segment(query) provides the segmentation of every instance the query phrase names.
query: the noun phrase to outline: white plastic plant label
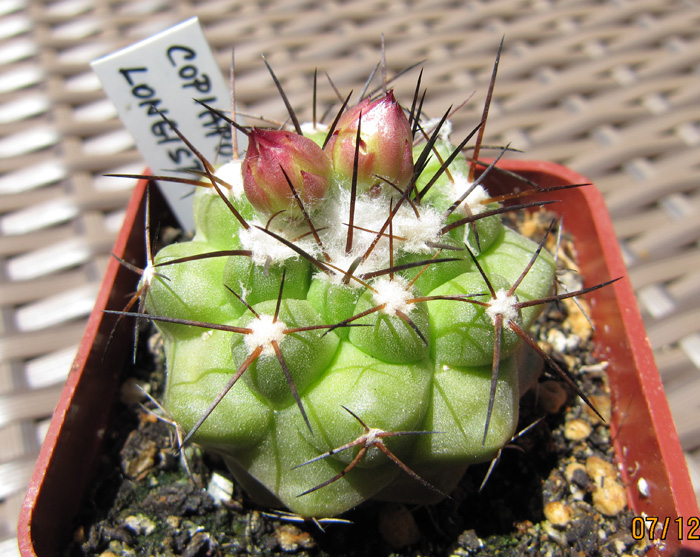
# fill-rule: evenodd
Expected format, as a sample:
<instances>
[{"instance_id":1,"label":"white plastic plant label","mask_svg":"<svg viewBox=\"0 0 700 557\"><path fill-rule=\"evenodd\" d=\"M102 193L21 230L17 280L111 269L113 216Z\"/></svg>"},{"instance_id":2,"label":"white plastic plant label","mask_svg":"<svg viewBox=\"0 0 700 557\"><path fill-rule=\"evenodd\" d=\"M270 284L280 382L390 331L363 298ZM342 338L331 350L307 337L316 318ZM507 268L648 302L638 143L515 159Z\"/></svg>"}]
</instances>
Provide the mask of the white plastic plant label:
<instances>
[{"instance_id":1,"label":"white plastic plant label","mask_svg":"<svg viewBox=\"0 0 700 557\"><path fill-rule=\"evenodd\" d=\"M219 109L230 108L230 93L196 16L156 35L92 62L92 66L123 122L132 135L139 150L154 174L187 177L187 170L203 170L202 164L187 146L176 134L160 113L176 124L179 131L211 162L226 162L232 155L232 128L222 119L209 111L197 101ZM191 196L183 197L184 189L172 184L165 184L162 190L185 229L193 229Z\"/></svg>"}]
</instances>

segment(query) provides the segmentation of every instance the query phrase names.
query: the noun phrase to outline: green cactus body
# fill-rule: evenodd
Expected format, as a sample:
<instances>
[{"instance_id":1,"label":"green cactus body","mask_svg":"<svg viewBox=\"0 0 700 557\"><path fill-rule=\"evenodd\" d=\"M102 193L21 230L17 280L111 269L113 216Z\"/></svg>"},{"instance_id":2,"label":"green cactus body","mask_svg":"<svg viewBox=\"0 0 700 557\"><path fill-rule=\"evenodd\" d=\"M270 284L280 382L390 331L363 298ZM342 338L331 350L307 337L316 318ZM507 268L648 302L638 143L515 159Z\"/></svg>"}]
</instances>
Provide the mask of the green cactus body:
<instances>
[{"instance_id":1,"label":"green cactus body","mask_svg":"<svg viewBox=\"0 0 700 557\"><path fill-rule=\"evenodd\" d=\"M526 330L541 311L537 305L519 309L513 302L547 297L553 292L555 264L544 250L510 298L504 294L521 277L538 245L503 226L499 214L442 232L447 224L497 206L479 186L452 212L450 207L465 191L469 165L459 156L423 197L402 195L408 186L420 193L441 165L434 156L413 183L411 148L396 148L382 160L382 151L365 153L353 147L358 126L342 120L325 150L302 136L278 140L295 146L291 156L284 155L286 178L275 168L262 168L249 150L242 172L227 167L225 194L245 219L245 226L211 188L199 188L195 201L197 231L192 241L165 247L156 258L157 273L145 299L148 314L174 319L178 322L155 321L164 334L168 373L164 405L175 421L200 445L223 454L236 478L260 501L283 506L305 517L324 517L339 514L373 497L430 503L455 485L469 464L491 460L514 435L518 417L519 377L524 374L520 339L508 326L511 322ZM388 110L387 132L375 144L397 141L410 147L414 139L391 93L379 103L363 103L363 116L374 110ZM496 382L492 388L496 313L503 324ZM381 112L360 121L361 133L376 133ZM353 192L353 156L363 171L361 187ZM454 148L442 139L434 147L444 161ZM238 254L191 259L187 257L236 249ZM187 320L219 325L218 330L184 324ZM396 459L425 481L421 482L397 466ZM225 393L209 415L211 402ZM292 196L292 186L307 215ZM281 205L290 211L273 216ZM490 291L498 292L498 308ZM264 191L254 190L266 179ZM260 152L268 145L257 141Z\"/></svg>"}]
</instances>

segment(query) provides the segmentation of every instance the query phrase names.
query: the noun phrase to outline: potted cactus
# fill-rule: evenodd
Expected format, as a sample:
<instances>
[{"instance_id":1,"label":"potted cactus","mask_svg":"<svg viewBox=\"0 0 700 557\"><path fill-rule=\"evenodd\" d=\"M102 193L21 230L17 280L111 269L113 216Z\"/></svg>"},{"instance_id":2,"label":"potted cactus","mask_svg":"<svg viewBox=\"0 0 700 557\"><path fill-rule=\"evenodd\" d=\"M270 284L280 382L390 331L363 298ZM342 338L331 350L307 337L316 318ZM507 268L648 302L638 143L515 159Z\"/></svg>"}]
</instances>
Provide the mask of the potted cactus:
<instances>
[{"instance_id":1,"label":"potted cactus","mask_svg":"<svg viewBox=\"0 0 700 557\"><path fill-rule=\"evenodd\" d=\"M582 295L591 289L555 295L555 266L552 257L537 244L502 225L499 203L481 185L488 172L475 179L460 149L439 138L441 127L437 125L428 141L413 147L412 121L389 92L375 100L366 99L340 116L335 129L304 135L284 130L250 129L247 156L212 173L195 194L195 234L192 240L163 247L142 277L141 287L146 313L130 315L153 320L164 337L169 370L163 406L191 441L221 453L238 481L260 497L306 517L333 517L372 497L385 496L408 502L434 502L452 489L469 464L491 460L516 432L519 394L538 375L540 364L524 350L538 350L560 375L587 400L574 381L529 339L527 331L547 302Z\"/></svg>"},{"instance_id":2,"label":"potted cactus","mask_svg":"<svg viewBox=\"0 0 700 557\"><path fill-rule=\"evenodd\" d=\"M640 333L638 313L614 299L618 292L631 304L630 287L623 269L599 195L583 185L586 180L558 167L478 159L486 116L460 144L453 144L446 131L448 113L440 120L424 121L416 93L410 111L401 107L390 90L339 110L332 125L303 128L290 111L294 129L240 128L250 140L246 154L216 169L203 159L199 177L178 179L196 186L194 205L196 231L191 240L167 245L154 256L147 252L137 294L127 308L103 301L92 322L102 325L102 350L116 321L132 318L152 320L163 339L168 376L161 405L180 434L180 447L193 443L220 454L238 482L258 505L287 509L299 517L319 519L339 515L373 498L423 506L447 498L470 464L492 461L517 433L520 395L536 382L544 362L602 421L603 415L571 375L533 340L528 331L548 303L592 294L593 319L603 324L599 352L625 372L623 381L610 380L617 409L630 408L650 432L656 430L643 381L659 382L657 378L631 374L640 358L650 365L648 346L621 338L623 331ZM688 486L686 470L659 471L664 459L651 459L625 429L625 415L616 413L611 418L633 507L640 514L650 500L672 518L698 511L683 492ZM568 291L558 286L555 260L545 247L547 233L539 244L503 225L503 214L545 205L562 216L575 238L587 287ZM33 520L31 533L25 529L25 546L46 544L57 528ZM60 491L43 484L49 493L28 502L23 521ZM657 453L678 458L678 441L656 440ZM653 495L637 487L639 477L656 485ZM665 401L655 414L671 424ZM477 140L468 160L462 154L471 138ZM632 470L631 453L645 474ZM134 207L126 224L140 221ZM588 232L595 235L590 249L583 239ZM632 327L621 325L624 316L636 320ZM123 273L115 262L109 273ZM60 437L53 427L48 439Z\"/></svg>"}]
</instances>

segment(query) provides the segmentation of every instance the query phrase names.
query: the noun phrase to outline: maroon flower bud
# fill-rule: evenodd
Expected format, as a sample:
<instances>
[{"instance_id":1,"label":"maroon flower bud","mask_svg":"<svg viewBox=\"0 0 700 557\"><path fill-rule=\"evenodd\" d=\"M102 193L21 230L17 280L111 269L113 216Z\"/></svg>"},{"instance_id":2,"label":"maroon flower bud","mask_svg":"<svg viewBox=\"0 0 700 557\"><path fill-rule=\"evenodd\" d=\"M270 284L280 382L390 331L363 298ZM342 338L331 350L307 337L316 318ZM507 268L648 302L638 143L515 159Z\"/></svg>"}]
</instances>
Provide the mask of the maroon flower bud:
<instances>
[{"instance_id":1,"label":"maroon flower bud","mask_svg":"<svg viewBox=\"0 0 700 557\"><path fill-rule=\"evenodd\" d=\"M330 159L313 140L289 131L253 128L248 138L249 142L242 168L244 191L251 204L259 211L271 214L284 210L288 211L286 215L295 218L302 216L289 183L291 183L306 209L310 211L323 199L329 187Z\"/></svg>"},{"instance_id":2,"label":"maroon flower bud","mask_svg":"<svg viewBox=\"0 0 700 557\"><path fill-rule=\"evenodd\" d=\"M326 151L330 154L334 166L335 180L346 186L351 183L355 156L355 143L359 123L360 129L360 143L358 165L358 191L364 192L376 185L385 184L378 176L403 189L408 186L413 173L412 134L406 115L394 97L393 91L389 91L385 96L374 101L365 99L349 110L341 117L333 134L326 147Z\"/></svg>"}]
</instances>

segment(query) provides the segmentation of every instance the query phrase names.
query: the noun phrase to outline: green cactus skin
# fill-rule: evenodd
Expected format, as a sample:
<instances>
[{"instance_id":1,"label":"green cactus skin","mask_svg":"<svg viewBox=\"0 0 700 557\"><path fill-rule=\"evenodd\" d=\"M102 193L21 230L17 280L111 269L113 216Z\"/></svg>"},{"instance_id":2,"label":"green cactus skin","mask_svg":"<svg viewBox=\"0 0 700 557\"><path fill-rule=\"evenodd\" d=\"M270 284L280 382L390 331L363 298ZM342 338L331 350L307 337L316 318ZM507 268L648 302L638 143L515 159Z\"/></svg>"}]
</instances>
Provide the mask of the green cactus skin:
<instances>
[{"instance_id":1,"label":"green cactus skin","mask_svg":"<svg viewBox=\"0 0 700 557\"><path fill-rule=\"evenodd\" d=\"M238 180L240 161L220 173L232 186L221 190L245 218L248 228L237 220L213 188L198 188L195 197L196 232L192 241L167 246L157 255L144 306L164 335L168 372L164 406L175 422L201 446L222 454L236 478L260 503L285 507L306 518L338 515L373 497L416 503L434 502L455 486L469 464L489 461L515 434L521 383L534 374L532 359L523 357L522 340L507 325L511 321L527 331L542 309L537 305L518 309L512 302L543 299L554 291L555 263L544 249L515 291L502 331L496 381L493 387L495 319L486 306L492 303L490 290L504 292L519 280L538 246L502 224L499 214L442 233L443 227L465 216L498 206L479 204L489 196L479 188L468 200L471 208L444 214L465 189L470 166L459 156L414 209L396 190L378 181L354 193L351 175L315 176L315 188L328 177L328 191L308 215L321 242L314 239L296 205L293 217L270 215L250 205ZM363 427L350 411L375 432L414 433L382 437L385 448L424 482L406 473L375 444L362 444L327 455L363 435ZM420 193L440 167L439 157L432 157L414 183ZM350 266L367 251L396 204L402 204L369 256L356 269ZM240 249L242 254L188 260L188 256ZM443 161L455 147L442 138L434 146ZM309 255L301 255L262 229L267 228ZM232 331L187 325L187 320L222 325ZM341 123L340 137L353 138L356 130ZM406 175L404 158L396 163L396 175ZM410 263L418 265L377 274L379 270ZM240 379L228 390L232 376L243 368ZM212 401L223 392L223 397L207 417ZM265 190L283 195L278 183ZM351 242L348 238L350 218L355 226ZM363 446L365 455L349 467ZM418 161L423 147L417 146L413 158ZM421 263L436 258L450 261Z\"/></svg>"}]
</instances>

